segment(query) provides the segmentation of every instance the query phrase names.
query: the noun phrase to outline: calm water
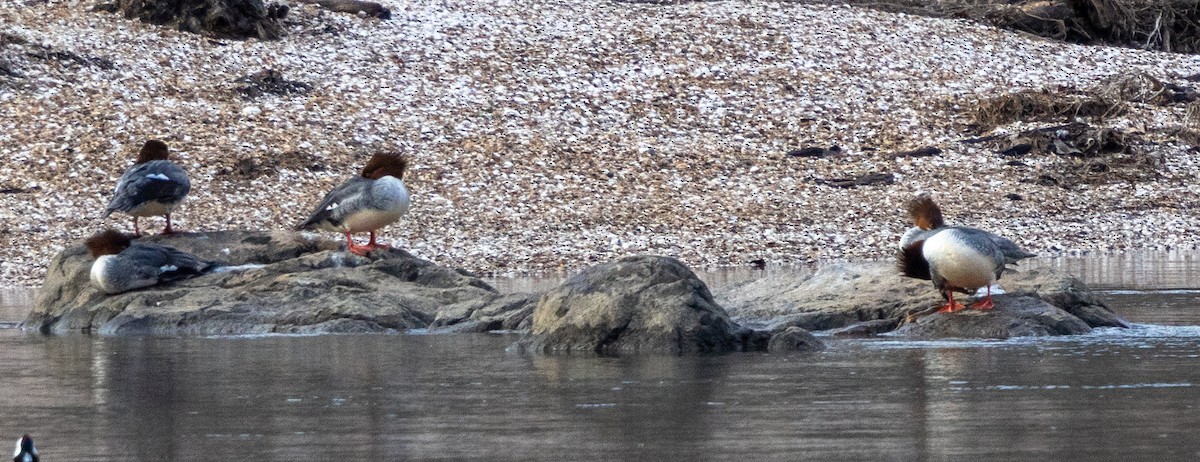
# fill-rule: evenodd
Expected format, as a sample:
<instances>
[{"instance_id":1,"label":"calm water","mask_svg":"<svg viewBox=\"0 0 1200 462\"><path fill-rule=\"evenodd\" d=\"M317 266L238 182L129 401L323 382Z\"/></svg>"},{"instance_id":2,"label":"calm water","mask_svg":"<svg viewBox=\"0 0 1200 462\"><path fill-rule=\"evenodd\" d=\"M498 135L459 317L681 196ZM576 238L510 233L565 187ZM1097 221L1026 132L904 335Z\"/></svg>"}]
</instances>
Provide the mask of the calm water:
<instances>
[{"instance_id":1,"label":"calm water","mask_svg":"<svg viewBox=\"0 0 1200 462\"><path fill-rule=\"evenodd\" d=\"M1035 262L1039 265L1067 266L1101 286L1111 304L1139 326L1128 330L1104 330L1074 338L979 341L910 342L887 339L835 341L822 353L791 355L739 354L706 357L538 358L504 352L515 337L495 335L400 335L222 338L149 338L47 337L0 329L0 435L33 434L45 460L374 460L486 458L504 460L1010 460L1196 460L1200 452L1200 328L1200 292L1200 264L1161 255L1134 275L1101 271L1114 264L1101 258ZM0 291L0 321L20 319L31 300L25 291Z\"/></svg>"}]
</instances>

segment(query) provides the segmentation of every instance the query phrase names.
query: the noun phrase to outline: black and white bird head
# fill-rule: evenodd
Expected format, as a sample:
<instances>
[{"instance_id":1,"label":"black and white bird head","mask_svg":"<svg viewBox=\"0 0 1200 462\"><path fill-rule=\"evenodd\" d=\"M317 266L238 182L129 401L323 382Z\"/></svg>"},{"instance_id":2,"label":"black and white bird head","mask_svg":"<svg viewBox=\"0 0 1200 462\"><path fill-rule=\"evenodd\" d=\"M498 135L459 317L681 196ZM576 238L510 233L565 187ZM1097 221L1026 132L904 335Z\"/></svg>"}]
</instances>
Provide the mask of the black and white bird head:
<instances>
[{"instance_id":1,"label":"black and white bird head","mask_svg":"<svg viewBox=\"0 0 1200 462\"><path fill-rule=\"evenodd\" d=\"M32 438L27 433L17 440L14 455L14 462L38 462L39 459L37 450L34 445Z\"/></svg>"}]
</instances>

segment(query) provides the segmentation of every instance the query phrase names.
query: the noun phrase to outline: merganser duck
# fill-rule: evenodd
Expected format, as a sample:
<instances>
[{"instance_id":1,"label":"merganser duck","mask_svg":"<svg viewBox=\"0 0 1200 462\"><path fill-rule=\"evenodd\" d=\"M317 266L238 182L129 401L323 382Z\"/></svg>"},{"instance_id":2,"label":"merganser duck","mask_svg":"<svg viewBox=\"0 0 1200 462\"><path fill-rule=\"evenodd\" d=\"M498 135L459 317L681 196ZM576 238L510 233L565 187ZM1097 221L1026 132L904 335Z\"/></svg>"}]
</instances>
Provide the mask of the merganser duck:
<instances>
[{"instance_id":1,"label":"merganser duck","mask_svg":"<svg viewBox=\"0 0 1200 462\"><path fill-rule=\"evenodd\" d=\"M154 285L163 282L181 279L206 273L216 267L216 263L202 260L193 255L171 247L152 243L140 242L133 243L128 236L113 230L105 230L84 241L90 253L95 259L90 272L90 279L93 284L108 294L115 294Z\"/></svg>"},{"instance_id":2,"label":"merganser duck","mask_svg":"<svg viewBox=\"0 0 1200 462\"><path fill-rule=\"evenodd\" d=\"M39 459L37 450L34 446L32 438L27 433L17 440L13 461L16 462L38 462Z\"/></svg>"},{"instance_id":3,"label":"merganser duck","mask_svg":"<svg viewBox=\"0 0 1200 462\"><path fill-rule=\"evenodd\" d=\"M329 192L315 208L308 219L296 227L296 230L312 230L316 229L344 233L348 244L348 250L356 254L363 255L372 250L390 247L376 242L376 230L395 222L410 209L410 197L402 178L408 166L408 157L398 153L385 152L375 154L367 163L360 176L350 178ZM369 232L369 244L356 246L352 238L353 233Z\"/></svg>"},{"instance_id":4,"label":"merganser duck","mask_svg":"<svg viewBox=\"0 0 1200 462\"><path fill-rule=\"evenodd\" d=\"M145 142L139 153L135 164L120 177L114 195L102 218L106 218L116 210L134 217L135 236L141 236L137 218L151 216L165 216L166 226L161 233L168 234L173 233L171 222L171 212L186 196L190 190L190 181L185 171L179 166L168 159L169 153L167 145L158 139Z\"/></svg>"},{"instance_id":5,"label":"merganser duck","mask_svg":"<svg viewBox=\"0 0 1200 462\"><path fill-rule=\"evenodd\" d=\"M922 194L908 203L908 211L916 226L906 231L901 240L901 251L899 255L899 267L905 276L921 279L931 280L948 301L936 312L952 312L961 310L965 307L953 299L953 290L969 294L983 287L987 288L987 296L972 304L971 308L983 310L994 308L994 303L991 297L991 285L998 281L1007 265L1035 255L1023 250L1010 240L979 229L955 226L946 226L940 209L928 194Z\"/></svg>"}]
</instances>

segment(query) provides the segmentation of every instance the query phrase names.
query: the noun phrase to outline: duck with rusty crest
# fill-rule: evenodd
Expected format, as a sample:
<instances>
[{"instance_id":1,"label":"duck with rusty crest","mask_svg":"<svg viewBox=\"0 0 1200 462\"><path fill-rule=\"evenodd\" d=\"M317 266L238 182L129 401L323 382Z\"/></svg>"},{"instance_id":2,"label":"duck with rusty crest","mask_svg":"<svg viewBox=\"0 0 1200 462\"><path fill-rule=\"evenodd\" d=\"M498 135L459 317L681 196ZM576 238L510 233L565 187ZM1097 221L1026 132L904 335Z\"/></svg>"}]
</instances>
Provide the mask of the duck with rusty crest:
<instances>
[{"instance_id":1,"label":"duck with rusty crest","mask_svg":"<svg viewBox=\"0 0 1200 462\"><path fill-rule=\"evenodd\" d=\"M295 228L299 230L321 230L344 233L349 251L363 256L372 250L390 247L376 242L376 231L399 220L410 208L410 196L403 180L409 161L407 157L399 153L384 152L376 154L367 162L360 175L351 177L328 193L316 207L307 219ZM369 242L365 245L355 245L352 234L369 232Z\"/></svg>"},{"instance_id":2,"label":"duck with rusty crest","mask_svg":"<svg viewBox=\"0 0 1200 462\"><path fill-rule=\"evenodd\" d=\"M898 257L900 270L905 276L932 281L934 285L947 301L937 312L953 312L965 309L962 304L954 300L953 292L957 291L968 294L974 293L980 288L987 288L987 293L985 297L974 302L970 307L975 309L984 310L994 308L990 287L998 281L1008 265L1035 255L1023 250L1011 240L976 228L946 225L940 208L928 194L921 194L908 203L907 208L915 226L907 230L901 240L901 249Z\"/></svg>"},{"instance_id":3,"label":"duck with rusty crest","mask_svg":"<svg viewBox=\"0 0 1200 462\"><path fill-rule=\"evenodd\" d=\"M84 242L94 259L89 276L92 284L108 294L115 294L199 275L204 274L216 268L217 263L203 260L189 253L168 246L146 242L134 242L127 236L114 230L106 230L93 235Z\"/></svg>"},{"instance_id":4,"label":"duck with rusty crest","mask_svg":"<svg viewBox=\"0 0 1200 462\"><path fill-rule=\"evenodd\" d=\"M138 221L139 217L164 216L166 220L166 225L162 232L167 235L174 232L171 223L171 211L179 205L190 191L190 182L187 174L180 166L169 160L169 151L167 145L159 140L149 140L144 143L133 166L124 173L118 181L116 190L102 218L106 218L114 212L121 212L133 217L135 237L141 235Z\"/></svg>"}]
</instances>

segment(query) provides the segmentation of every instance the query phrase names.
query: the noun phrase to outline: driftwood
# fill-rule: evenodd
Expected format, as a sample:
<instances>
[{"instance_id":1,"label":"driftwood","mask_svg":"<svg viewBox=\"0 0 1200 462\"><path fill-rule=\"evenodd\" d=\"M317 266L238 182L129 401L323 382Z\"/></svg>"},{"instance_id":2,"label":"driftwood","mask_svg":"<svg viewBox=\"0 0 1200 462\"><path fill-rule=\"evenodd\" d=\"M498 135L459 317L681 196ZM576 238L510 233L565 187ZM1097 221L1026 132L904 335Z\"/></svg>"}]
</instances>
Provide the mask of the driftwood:
<instances>
[{"instance_id":1,"label":"driftwood","mask_svg":"<svg viewBox=\"0 0 1200 462\"><path fill-rule=\"evenodd\" d=\"M344 13L357 14L361 13L381 19L390 19L391 15L390 10L378 3L366 1L354 0L297 0L302 3L315 4L332 11Z\"/></svg>"},{"instance_id":2,"label":"driftwood","mask_svg":"<svg viewBox=\"0 0 1200 462\"><path fill-rule=\"evenodd\" d=\"M915 0L788 0L803 3L847 4L893 12L945 18L964 18L1006 29L1073 43L1105 44L1178 53L1200 53L1200 3L1195 0L965 0L943 1Z\"/></svg>"},{"instance_id":3,"label":"driftwood","mask_svg":"<svg viewBox=\"0 0 1200 462\"><path fill-rule=\"evenodd\" d=\"M116 0L115 2L97 4L96 10L122 14L129 19L139 19L150 24L176 26L182 31L234 39L254 38L272 40L280 38L284 32L280 20L286 13L286 7L264 4L263 0Z\"/></svg>"},{"instance_id":4,"label":"driftwood","mask_svg":"<svg viewBox=\"0 0 1200 462\"><path fill-rule=\"evenodd\" d=\"M820 147L807 147L788 151L785 155L792 157L797 157L818 158L841 153L841 147L834 145L828 148Z\"/></svg>"},{"instance_id":5,"label":"driftwood","mask_svg":"<svg viewBox=\"0 0 1200 462\"><path fill-rule=\"evenodd\" d=\"M816 179L813 181L817 184L846 189L862 186L885 185L889 185L895 183L895 176L890 173L885 173L873 172L871 173L863 174L850 178L826 179Z\"/></svg>"},{"instance_id":6,"label":"driftwood","mask_svg":"<svg viewBox=\"0 0 1200 462\"><path fill-rule=\"evenodd\" d=\"M930 146L926 147L892 153L889 157L894 159L908 157L930 157L940 155L943 151L937 147Z\"/></svg>"}]
</instances>

